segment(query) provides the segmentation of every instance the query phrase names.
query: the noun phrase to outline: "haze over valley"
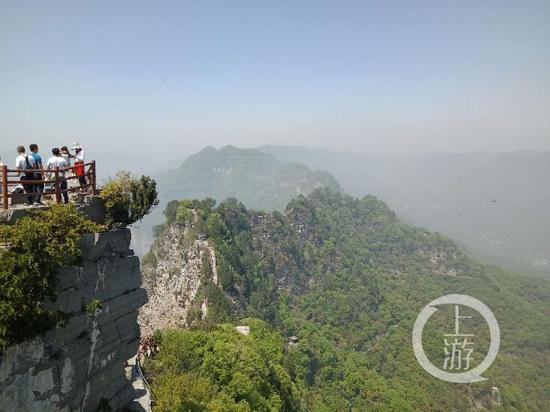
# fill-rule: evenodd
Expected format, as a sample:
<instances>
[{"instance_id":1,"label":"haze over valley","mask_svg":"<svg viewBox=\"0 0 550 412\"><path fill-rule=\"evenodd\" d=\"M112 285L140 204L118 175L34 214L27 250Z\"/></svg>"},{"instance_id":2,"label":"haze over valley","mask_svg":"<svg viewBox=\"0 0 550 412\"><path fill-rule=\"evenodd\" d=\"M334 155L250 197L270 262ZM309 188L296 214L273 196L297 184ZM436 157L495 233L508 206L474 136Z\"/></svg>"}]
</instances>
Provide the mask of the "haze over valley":
<instances>
[{"instance_id":1,"label":"haze over valley","mask_svg":"<svg viewBox=\"0 0 550 412\"><path fill-rule=\"evenodd\" d=\"M549 412L550 403L550 1L336 0L253 1L121 0L114 2L0 0L0 333L0 412L87 412L128 411L151 412L433 412Z\"/></svg>"},{"instance_id":2,"label":"haze over valley","mask_svg":"<svg viewBox=\"0 0 550 412\"><path fill-rule=\"evenodd\" d=\"M550 176L550 152L471 153L467 154L438 153L424 154L367 154L292 146L262 146L257 149L243 149L227 146L217 150L209 146L186 160L179 168L165 171L157 176L160 196L160 206L135 229L134 247L141 256L147 252L152 240L153 226L162 223L162 208L172 199L211 197L220 201L230 197L238 198L248 207L267 211L281 210L292 197L320 186L339 187L345 192L360 197L370 194L386 201L406 222L445 234L457 240L468 253L490 263L501 264L512 270L545 276L550 275L550 226L550 191L543 189Z\"/></svg>"}]
</instances>

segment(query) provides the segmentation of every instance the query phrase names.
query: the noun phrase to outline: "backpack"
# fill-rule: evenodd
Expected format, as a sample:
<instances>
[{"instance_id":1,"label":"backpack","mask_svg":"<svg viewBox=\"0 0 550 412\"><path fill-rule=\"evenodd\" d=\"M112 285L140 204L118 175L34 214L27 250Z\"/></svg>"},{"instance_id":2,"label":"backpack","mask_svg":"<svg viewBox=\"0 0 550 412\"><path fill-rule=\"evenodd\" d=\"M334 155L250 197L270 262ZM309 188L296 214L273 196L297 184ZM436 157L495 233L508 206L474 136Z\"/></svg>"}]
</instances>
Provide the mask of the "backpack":
<instances>
[{"instance_id":1,"label":"backpack","mask_svg":"<svg viewBox=\"0 0 550 412\"><path fill-rule=\"evenodd\" d=\"M30 172L26 171L25 173L24 171L24 175L27 180L33 180L35 177L35 172ZM35 169L36 167L36 162L34 166L31 165L28 159L28 156L30 155L26 155L25 158L26 165L26 169Z\"/></svg>"}]
</instances>

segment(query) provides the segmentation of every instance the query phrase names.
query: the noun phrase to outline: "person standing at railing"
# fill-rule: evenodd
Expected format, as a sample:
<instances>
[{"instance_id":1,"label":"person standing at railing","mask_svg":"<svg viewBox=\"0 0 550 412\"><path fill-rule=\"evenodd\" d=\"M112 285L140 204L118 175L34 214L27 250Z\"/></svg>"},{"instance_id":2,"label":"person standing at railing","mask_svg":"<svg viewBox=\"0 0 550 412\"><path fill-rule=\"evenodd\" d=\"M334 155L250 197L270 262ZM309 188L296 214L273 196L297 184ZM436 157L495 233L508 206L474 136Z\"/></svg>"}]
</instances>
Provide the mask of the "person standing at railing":
<instances>
[{"instance_id":1,"label":"person standing at railing","mask_svg":"<svg viewBox=\"0 0 550 412\"><path fill-rule=\"evenodd\" d=\"M60 156L64 158L69 166L69 167L73 166L73 163L72 158L75 158L74 157L70 152L67 146L62 146L60 149ZM74 170L74 168L72 168L66 172L65 177L67 178L71 176L75 175Z\"/></svg>"},{"instance_id":2,"label":"person standing at railing","mask_svg":"<svg viewBox=\"0 0 550 412\"><path fill-rule=\"evenodd\" d=\"M74 159L75 157L74 167L75 173L78 178L80 185L81 191L85 189L86 183L85 170L84 161L85 163L84 150L78 142L74 142L72 148L75 152Z\"/></svg>"},{"instance_id":3,"label":"person standing at railing","mask_svg":"<svg viewBox=\"0 0 550 412\"><path fill-rule=\"evenodd\" d=\"M29 147L32 156L35 162L37 170L34 175L34 180L43 180L43 174L41 170L43 167L42 159L39 153L38 154L39 149L37 144L33 143ZM39 183L35 185L35 205L43 205L41 199L44 189L44 183Z\"/></svg>"},{"instance_id":4,"label":"person standing at railing","mask_svg":"<svg viewBox=\"0 0 550 412\"><path fill-rule=\"evenodd\" d=\"M71 165L71 154L67 146L62 146L60 149L60 156L64 158L66 160L67 164Z\"/></svg>"},{"instance_id":5,"label":"person standing at railing","mask_svg":"<svg viewBox=\"0 0 550 412\"><path fill-rule=\"evenodd\" d=\"M16 163L15 168L19 173L20 179L22 182L23 187L28 196L26 204L32 207L33 203L35 190L35 184L26 184L23 182L30 180L34 180L35 172L31 169L35 169L36 165L33 157L27 154L24 146L21 145L17 147L17 151L18 155L16 159Z\"/></svg>"},{"instance_id":6,"label":"person standing at railing","mask_svg":"<svg viewBox=\"0 0 550 412\"><path fill-rule=\"evenodd\" d=\"M53 171L59 169L58 173L59 179L60 188L65 204L69 203L69 198L67 190L67 181L65 175L65 169L70 167L70 164L61 155L59 148L53 148L52 151L53 156L48 159L47 164L47 169Z\"/></svg>"},{"instance_id":7,"label":"person standing at railing","mask_svg":"<svg viewBox=\"0 0 550 412\"><path fill-rule=\"evenodd\" d=\"M4 165L0 156L0 170L2 169ZM0 194L3 194L2 189L2 185L0 184ZM0 183L2 182L2 175L0 175Z\"/></svg>"}]
</instances>

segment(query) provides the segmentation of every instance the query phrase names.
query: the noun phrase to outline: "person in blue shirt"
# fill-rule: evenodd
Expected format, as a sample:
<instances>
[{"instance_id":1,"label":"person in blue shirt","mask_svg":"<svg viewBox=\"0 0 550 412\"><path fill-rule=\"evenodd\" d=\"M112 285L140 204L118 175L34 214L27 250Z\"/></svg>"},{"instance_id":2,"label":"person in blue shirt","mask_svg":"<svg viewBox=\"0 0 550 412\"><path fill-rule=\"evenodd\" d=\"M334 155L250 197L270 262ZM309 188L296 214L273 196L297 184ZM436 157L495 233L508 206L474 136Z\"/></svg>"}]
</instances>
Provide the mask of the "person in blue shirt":
<instances>
[{"instance_id":1,"label":"person in blue shirt","mask_svg":"<svg viewBox=\"0 0 550 412\"><path fill-rule=\"evenodd\" d=\"M33 143L29 147L32 156L35 162L36 167L37 171L34 175L34 180L43 180L43 174L41 170L43 169L43 165L41 157L38 152L39 148L37 144ZM40 183L35 185L35 205L43 205L41 199L43 192L44 188L44 184Z\"/></svg>"}]
</instances>

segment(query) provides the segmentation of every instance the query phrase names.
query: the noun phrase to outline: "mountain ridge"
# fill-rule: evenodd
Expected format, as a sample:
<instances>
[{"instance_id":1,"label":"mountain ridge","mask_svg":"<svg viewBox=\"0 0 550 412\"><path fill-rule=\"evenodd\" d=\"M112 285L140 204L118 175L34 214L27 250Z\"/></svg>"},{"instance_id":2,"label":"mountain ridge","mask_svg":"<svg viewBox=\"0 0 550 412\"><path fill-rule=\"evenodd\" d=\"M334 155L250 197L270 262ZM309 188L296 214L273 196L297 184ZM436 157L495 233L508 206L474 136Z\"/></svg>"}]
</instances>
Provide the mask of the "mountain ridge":
<instances>
[{"instance_id":1,"label":"mountain ridge","mask_svg":"<svg viewBox=\"0 0 550 412\"><path fill-rule=\"evenodd\" d=\"M238 197L247 207L265 210L283 210L289 200L301 193L306 194L319 187L328 186L335 190L341 190L339 185L332 175L320 170L312 170L299 162L284 162L270 154L261 152L255 149L243 149L228 145L219 149L209 146L190 156L178 166L171 170L155 176L159 193L160 206L164 207L170 200L186 198L203 198L210 197L220 201L230 197ZM158 208L140 224L140 230L134 230L134 247L138 255L145 255L152 242L152 228L164 221L160 208Z\"/></svg>"},{"instance_id":2,"label":"mountain ridge","mask_svg":"<svg viewBox=\"0 0 550 412\"><path fill-rule=\"evenodd\" d=\"M155 286L148 292L154 296L162 278L192 276L177 263L198 242L206 241L215 254L216 283L213 280L212 259L194 259L199 264L194 277L202 282L186 306L188 317L178 325L194 330L216 331L220 323L253 325L242 318L262 318L274 332L289 340L292 335L299 339L299 345L285 348L286 368L304 410L476 410L497 408L490 387L496 386L502 395L503 410L543 410L549 396L543 387L550 377L541 365L550 360L550 284L546 280L530 280L469 259L449 238L401 223L393 211L372 195L359 199L329 189L317 189L307 196L298 196L289 203L284 213L248 210L235 198L216 205L213 200L173 201L166 211L166 226L159 233L160 239L170 232L164 244L179 244L171 256L154 247L144 260L143 275ZM501 327L503 339L498 359L486 373L490 381L466 387L438 381L420 368L414 357L410 340L413 323L421 308L435 298L449 293L467 293L485 302L495 314ZM231 399L246 399L253 404L256 392L232 398L233 379L245 379L229 371L228 381L220 381L208 374L208 366L185 367L179 372L182 380L187 373L209 379L220 394ZM433 361L442 362L441 335L449 326L440 318L434 328L427 330L424 345ZM488 337L483 318L472 321L478 351L487 349ZM177 347L160 347L161 356L179 356ZM163 367L151 367L153 382L166 374ZM171 263L172 268L158 272L159 264ZM194 395L189 392L178 394L189 401ZM185 294L185 291L171 290L177 297ZM186 330L177 332L185 340Z\"/></svg>"}]
</instances>

